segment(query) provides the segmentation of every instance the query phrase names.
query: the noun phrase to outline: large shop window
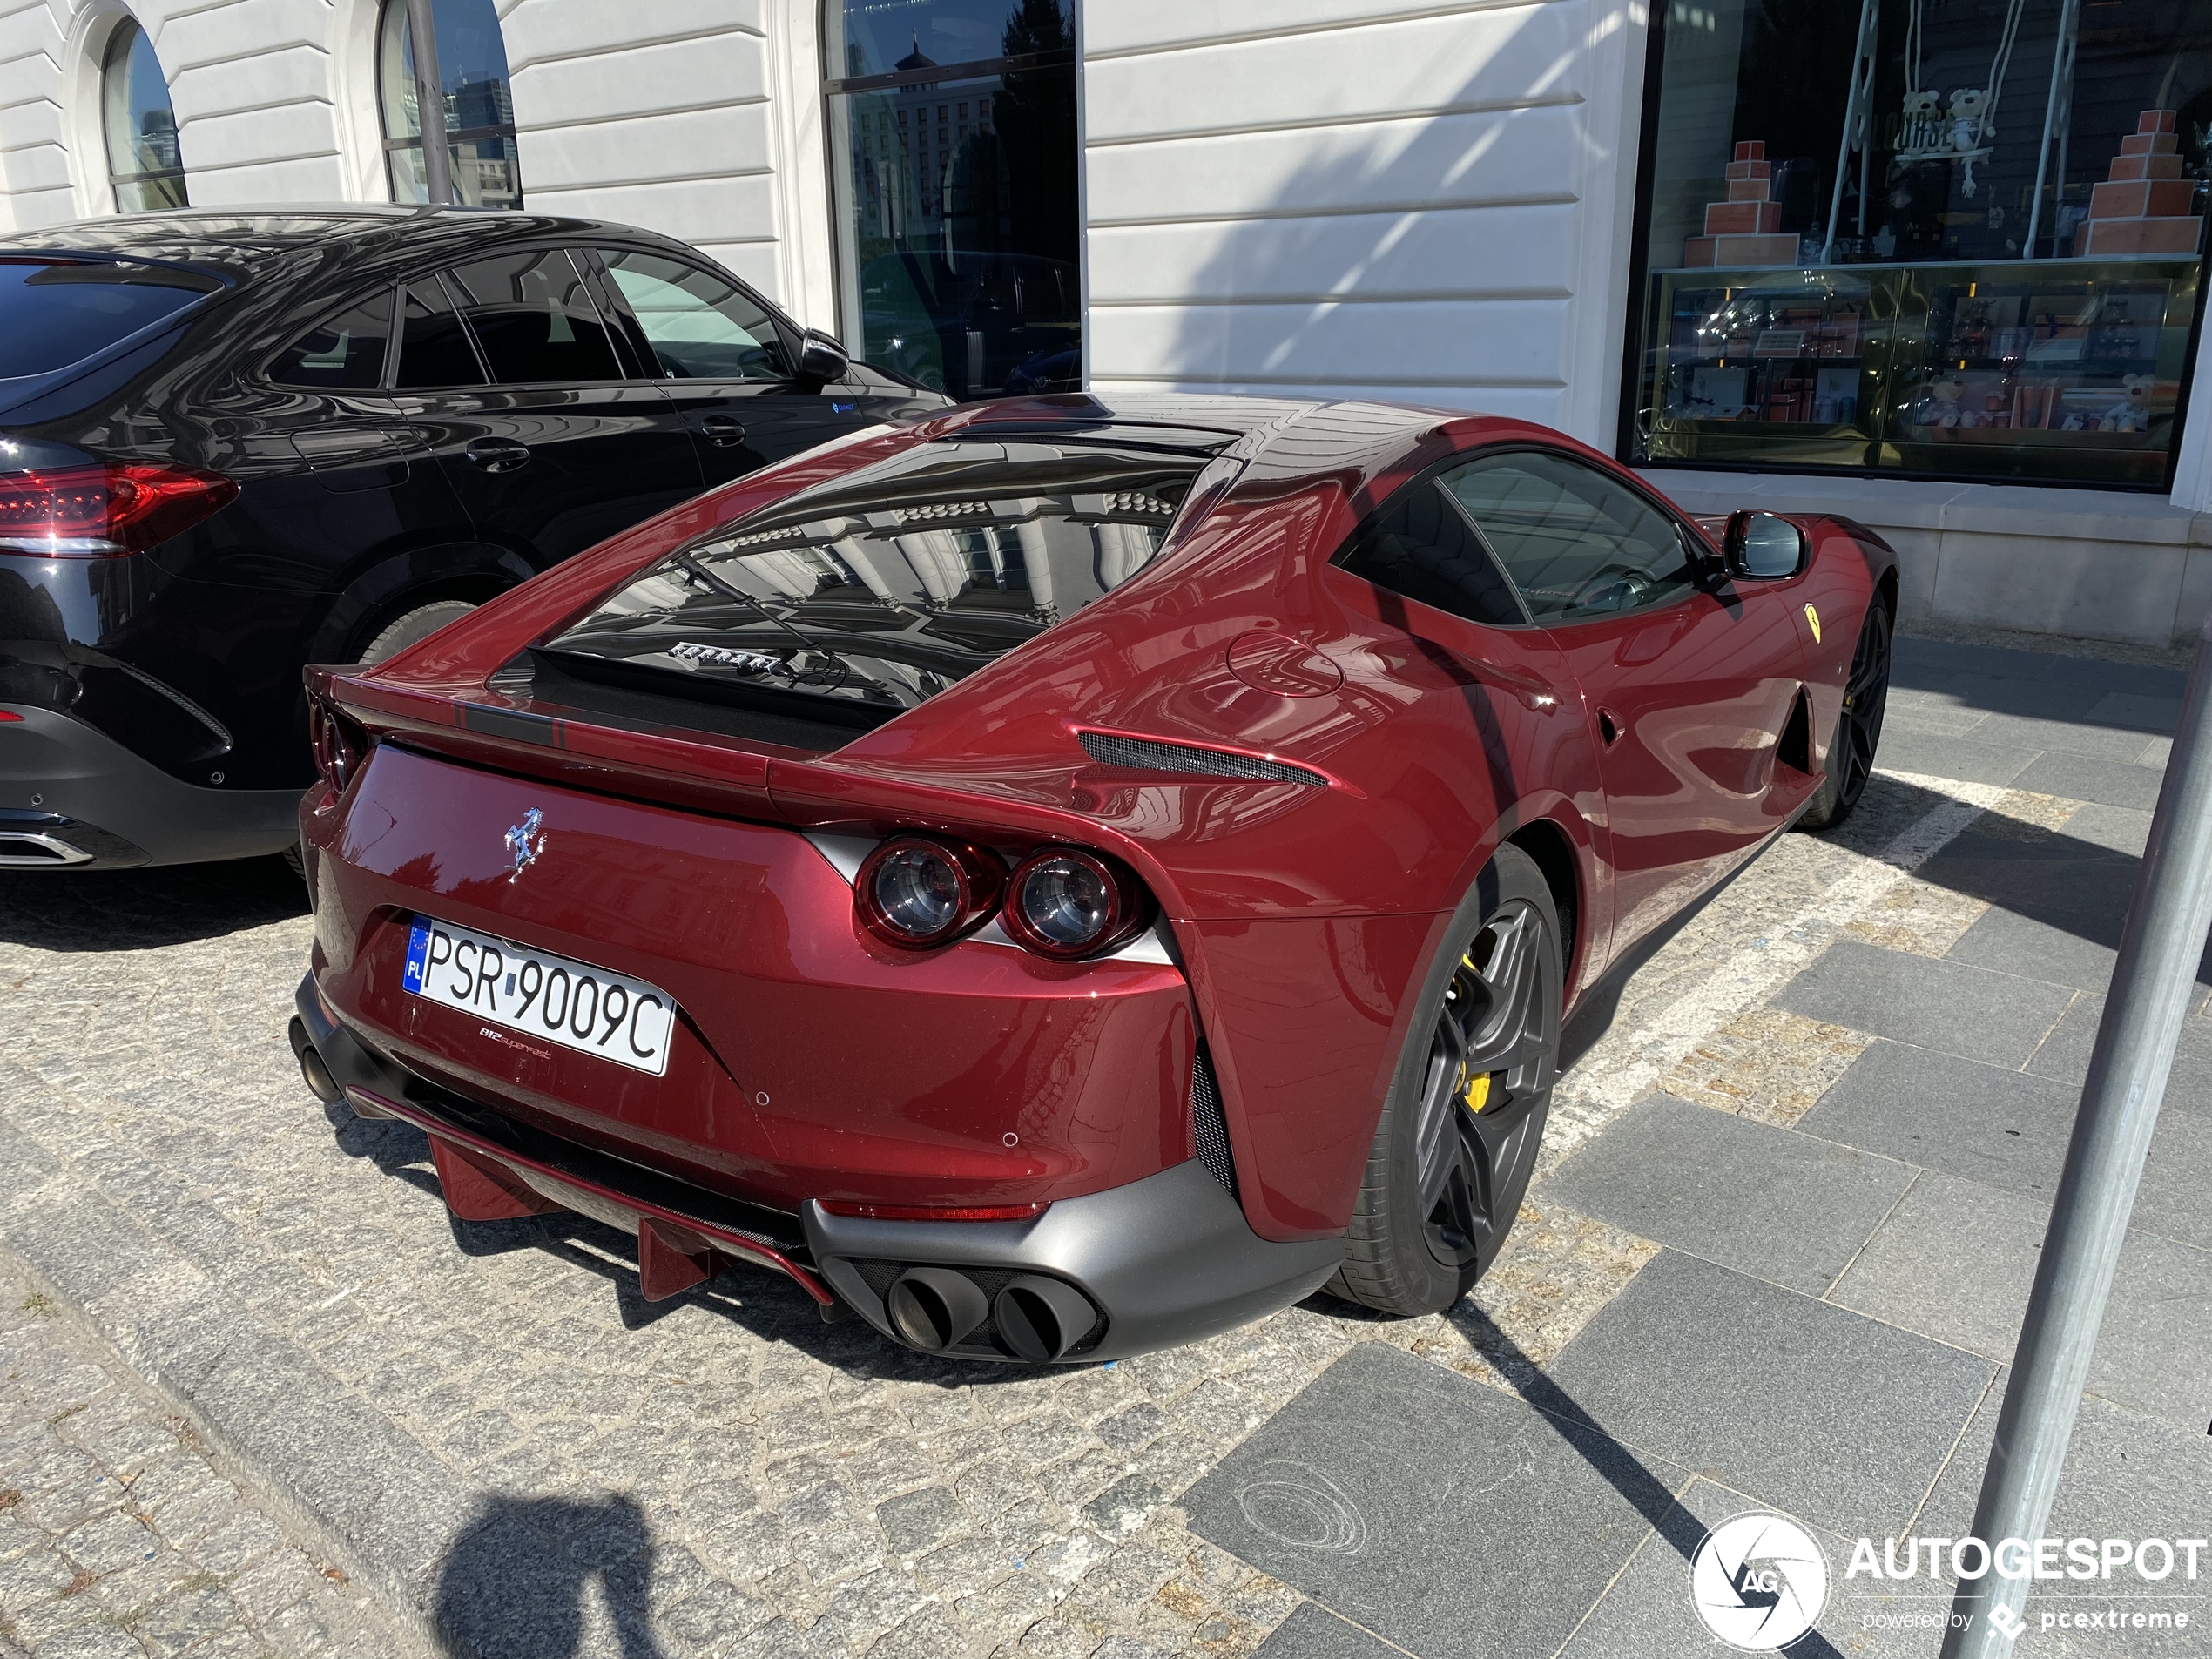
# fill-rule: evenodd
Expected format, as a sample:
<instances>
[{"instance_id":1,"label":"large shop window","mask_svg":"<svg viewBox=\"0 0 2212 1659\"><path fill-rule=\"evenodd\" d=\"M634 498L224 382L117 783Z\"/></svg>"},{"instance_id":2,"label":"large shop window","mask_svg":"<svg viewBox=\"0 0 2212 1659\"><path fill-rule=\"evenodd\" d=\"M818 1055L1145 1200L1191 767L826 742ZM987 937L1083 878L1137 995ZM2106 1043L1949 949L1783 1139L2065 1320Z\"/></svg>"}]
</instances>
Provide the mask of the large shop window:
<instances>
[{"instance_id":1,"label":"large shop window","mask_svg":"<svg viewBox=\"0 0 2212 1659\"><path fill-rule=\"evenodd\" d=\"M435 78L442 89L454 199L460 206L518 210L523 206L507 56L493 0L433 0ZM378 72L389 182L394 202L422 203L428 199L424 168L415 50L406 0L387 0L380 25Z\"/></svg>"},{"instance_id":2,"label":"large shop window","mask_svg":"<svg viewBox=\"0 0 2212 1659\"><path fill-rule=\"evenodd\" d=\"M1074 32L1068 0L828 0L824 24L845 335L867 361L899 369L958 398L1076 388L1082 384Z\"/></svg>"},{"instance_id":3,"label":"large shop window","mask_svg":"<svg viewBox=\"0 0 2212 1659\"><path fill-rule=\"evenodd\" d=\"M118 25L107 42L101 73L103 126L116 210L127 214L189 205L177 130L165 78L151 42L135 22L126 19Z\"/></svg>"},{"instance_id":4,"label":"large shop window","mask_svg":"<svg viewBox=\"0 0 2212 1659\"><path fill-rule=\"evenodd\" d=\"M1658 98L1646 113L1649 192L1640 217L1645 272L1629 389L1626 451L1635 462L1795 470L1845 469L1970 480L2167 488L2202 292L2212 103L2212 7L2194 0L1664 0L1655 8Z\"/></svg>"}]
</instances>

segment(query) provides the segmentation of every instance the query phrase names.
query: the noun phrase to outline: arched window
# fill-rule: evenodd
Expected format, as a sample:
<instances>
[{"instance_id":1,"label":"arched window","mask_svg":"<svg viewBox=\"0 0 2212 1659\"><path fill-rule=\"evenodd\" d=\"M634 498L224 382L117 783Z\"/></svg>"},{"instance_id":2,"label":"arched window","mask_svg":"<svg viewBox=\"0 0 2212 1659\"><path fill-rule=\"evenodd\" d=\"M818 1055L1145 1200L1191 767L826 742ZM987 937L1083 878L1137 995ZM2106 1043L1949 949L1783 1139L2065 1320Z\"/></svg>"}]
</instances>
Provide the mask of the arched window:
<instances>
[{"instance_id":1,"label":"arched window","mask_svg":"<svg viewBox=\"0 0 2212 1659\"><path fill-rule=\"evenodd\" d=\"M109 171L117 212L129 213L187 206L188 199L176 126L166 81L151 42L134 21L125 18L111 34L102 63L102 113Z\"/></svg>"},{"instance_id":2,"label":"arched window","mask_svg":"<svg viewBox=\"0 0 2212 1659\"><path fill-rule=\"evenodd\" d=\"M1074 33L1069 0L825 0L826 92L831 113L844 338L866 359L898 368L960 397L1078 388L1082 377Z\"/></svg>"},{"instance_id":3,"label":"arched window","mask_svg":"<svg viewBox=\"0 0 2212 1659\"><path fill-rule=\"evenodd\" d=\"M421 1L387 0L380 26L378 64L385 147L392 199L398 203L423 203L436 199L476 207L520 209L523 199L507 58L494 0L430 0L425 8L434 17L432 50L419 63L410 17ZM419 88L426 82L439 86L448 163L441 171L435 157L425 156Z\"/></svg>"}]
</instances>

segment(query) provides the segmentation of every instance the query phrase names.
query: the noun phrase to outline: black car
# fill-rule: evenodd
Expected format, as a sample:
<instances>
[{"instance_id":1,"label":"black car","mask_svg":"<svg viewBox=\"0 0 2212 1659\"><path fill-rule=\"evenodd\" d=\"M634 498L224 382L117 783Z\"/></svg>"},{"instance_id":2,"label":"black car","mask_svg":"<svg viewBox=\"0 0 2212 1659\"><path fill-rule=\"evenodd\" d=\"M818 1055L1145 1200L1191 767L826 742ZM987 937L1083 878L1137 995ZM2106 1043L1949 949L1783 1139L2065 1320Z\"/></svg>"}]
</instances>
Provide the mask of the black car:
<instances>
[{"instance_id":1,"label":"black car","mask_svg":"<svg viewBox=\"0 0 2212 1659\"><path fill-rule=\"evenodd\" d=\"M0 239L0 867L82 868L262 855L293 844L299 792L313 779L300 668L384 656L535 573L707 488L857 428L943 408L945 397L849 360L828 336L802 330L711 260L673 239L623 226L528 214L349 206L121 217Z\"/></svg>"}]
</instances>

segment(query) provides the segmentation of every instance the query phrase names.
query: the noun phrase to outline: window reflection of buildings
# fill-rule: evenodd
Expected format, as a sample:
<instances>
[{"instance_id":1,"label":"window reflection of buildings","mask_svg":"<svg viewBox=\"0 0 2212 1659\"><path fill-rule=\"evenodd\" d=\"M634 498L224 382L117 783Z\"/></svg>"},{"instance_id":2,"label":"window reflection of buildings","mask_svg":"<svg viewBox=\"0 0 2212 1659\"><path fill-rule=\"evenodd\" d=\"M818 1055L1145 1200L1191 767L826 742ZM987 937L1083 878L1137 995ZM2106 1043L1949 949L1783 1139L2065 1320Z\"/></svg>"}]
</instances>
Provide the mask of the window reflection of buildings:
<instances>
[{"instance_id":1,"label":"window reflection of buildings","mask_svg":"<svg viewBox=\"0 0 2212 1659\"><path fill-rule=\"evenodd\" d=\"M853 170L861 199L860 236L881 239L894 248L912 252L929 246L948 211L948 198L957 194L956 164L984 165L985 157L968 155L971 139L988 150L995 140L991 106L1000 82L995 78L962 84L957 95L948 95L937 83L904 87L894 92L855 95Z\"/></svg>"}]
</instances>

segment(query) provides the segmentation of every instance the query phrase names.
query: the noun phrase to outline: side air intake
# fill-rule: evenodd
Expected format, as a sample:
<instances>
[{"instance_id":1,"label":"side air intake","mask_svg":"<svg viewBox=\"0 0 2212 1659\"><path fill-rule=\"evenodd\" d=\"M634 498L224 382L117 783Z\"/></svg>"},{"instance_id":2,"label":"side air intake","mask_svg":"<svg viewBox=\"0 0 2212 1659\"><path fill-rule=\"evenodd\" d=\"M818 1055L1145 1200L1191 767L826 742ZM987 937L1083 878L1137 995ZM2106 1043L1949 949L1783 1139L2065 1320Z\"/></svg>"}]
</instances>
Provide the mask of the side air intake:
<instances>
[{"instance_id":1,"label":"side air intake","mask_svg":"<svg viewBox=\"0 0 2212 1659\"><path fill-rule=\"evenodd\" d=\"M1191 1089L1191 1109L1195 1139L1200 1160L1232 1198L1238 1197L1237 1178L1224 1113L1208 1050L1202 1042L1197 1048Z\"/></svg>"},{"instance_id":2,"label":"side air intake","mask_svg":"<svg viewBox=\"0 0 2212 1659\"><path fill-rule=\"evenodd\" d=\"M1135 769L1325 787L1329 780L1324 774L1307 768L1257 757L1153 739L1136 738L1086 731L1078 734L1078 741L1093 759L1103 765Z\"/></svg>"}]
</instances>

